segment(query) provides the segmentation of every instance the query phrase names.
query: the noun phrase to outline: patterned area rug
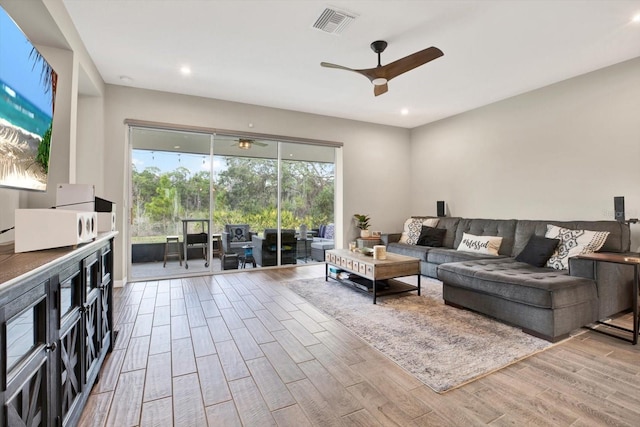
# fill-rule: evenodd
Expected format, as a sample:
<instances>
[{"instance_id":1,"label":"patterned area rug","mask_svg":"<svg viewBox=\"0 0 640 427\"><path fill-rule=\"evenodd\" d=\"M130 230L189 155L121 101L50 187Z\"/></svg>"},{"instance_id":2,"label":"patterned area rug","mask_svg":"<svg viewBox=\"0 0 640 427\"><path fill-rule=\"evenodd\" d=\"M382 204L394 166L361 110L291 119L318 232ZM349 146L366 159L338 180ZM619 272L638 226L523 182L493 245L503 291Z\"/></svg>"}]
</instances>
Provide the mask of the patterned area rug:
<instances>
[{"instance_id":1,"label":"patterned area rug","mask_svg":"<svg viewBox=\"0 0 640 427\"><path fill-rule=\"evenodd\" d=\"M484 376L547 348L553 344L526 334L520 330L478 314L444 305L442 297L442 286L440 282L422 278L422 297L412 293L377 298L377 305L373 305L371 296L331 280L327 282L322 278L283 283L290 289L330 316L336 319L436 392L442 393Z\"/></svg>"}]
</instances>

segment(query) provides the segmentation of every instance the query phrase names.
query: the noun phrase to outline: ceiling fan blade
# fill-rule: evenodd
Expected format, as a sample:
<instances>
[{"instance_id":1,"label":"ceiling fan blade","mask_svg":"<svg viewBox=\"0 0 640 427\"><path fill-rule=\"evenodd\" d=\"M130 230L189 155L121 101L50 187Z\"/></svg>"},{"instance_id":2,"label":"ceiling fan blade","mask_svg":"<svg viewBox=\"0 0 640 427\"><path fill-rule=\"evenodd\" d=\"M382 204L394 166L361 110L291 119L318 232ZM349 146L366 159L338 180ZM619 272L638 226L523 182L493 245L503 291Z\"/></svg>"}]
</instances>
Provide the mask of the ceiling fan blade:
<instances>
[{"instance_id":1,"label":"ceiling fan blade","mask_svg":"<svg viewBox=\"0 0 640 427\"><path fill-rule=\"evenodd\" d=\"M378 77L380 77L376 74L376 70L379 71L383 68L379 67L368 69L353 69L346 67L334 64L323 62L321 62L321 66L329 68L339 69L358 73L366 77L371 81L372 81Z\"/></svg>"},{"instance_id":2,"label":"ceiling fan blade","mask_svg":"<svg viewBox=\"0 0 640 427\"><path fill-rule=\"evenodd\" d=\"M374 88L374 95L377 96L378 96L387 92L388 90L388 86L386 83L382 85L375 85Z\"/></svg>"},{"instance_id":3,"label":"ceiling fan blade","mask_svg":"<svg viewBox=\"0 0 640 427\"><path fill-rule=\"evenodd\" d=\"M405 57L388 64L382 67L383 69L381 74L388 80L390 80L404 73L444 55L444 53L439 49L435 47L430 47Z\"/></svg>"},{"instance_id":4,"label":"ceiling fan blade","mask_svg":"<svg viewBox=\"0 0 640 427\"><path fill-rule=\"evenodd\" d=\"M366 77L371 81L372 81L377 78L383 77L387 78L382 74L380 74L384 71L384 67L374 67L376 68L352 70Z\"/></svg>"},{"instance_id":5,"label":"ceiling fan blade","mask_svg":"<svg viewBox=\"0 0 640 427\"><path fill-rule=\"evenodd\" d=\"M339 69L356 72L358 71L347 67L335 64L325 62L321 62L320 64L322 67Z\"/></svg>"}]
</instances>

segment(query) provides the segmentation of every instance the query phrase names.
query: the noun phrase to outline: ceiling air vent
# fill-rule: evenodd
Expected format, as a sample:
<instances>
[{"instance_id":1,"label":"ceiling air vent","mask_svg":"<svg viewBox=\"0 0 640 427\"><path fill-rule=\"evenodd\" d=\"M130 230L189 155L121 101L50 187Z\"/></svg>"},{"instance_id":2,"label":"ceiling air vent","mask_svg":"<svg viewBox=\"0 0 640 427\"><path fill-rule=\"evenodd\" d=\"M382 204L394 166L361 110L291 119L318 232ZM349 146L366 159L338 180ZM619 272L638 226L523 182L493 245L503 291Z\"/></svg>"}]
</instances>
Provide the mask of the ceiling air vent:
<instances>
[{"instance_id":1,"label":"ceiling air vent","mask_svg":"<svg viewBox=\"0 0 640 427\"><path fill-rule=\"evenodd\" d=\"M314 24L312 28L318 29L331 34L341 34L347 26L354 20L356 16L352 14L330 8L326 8Z\"/></svg>"}]
</instances>

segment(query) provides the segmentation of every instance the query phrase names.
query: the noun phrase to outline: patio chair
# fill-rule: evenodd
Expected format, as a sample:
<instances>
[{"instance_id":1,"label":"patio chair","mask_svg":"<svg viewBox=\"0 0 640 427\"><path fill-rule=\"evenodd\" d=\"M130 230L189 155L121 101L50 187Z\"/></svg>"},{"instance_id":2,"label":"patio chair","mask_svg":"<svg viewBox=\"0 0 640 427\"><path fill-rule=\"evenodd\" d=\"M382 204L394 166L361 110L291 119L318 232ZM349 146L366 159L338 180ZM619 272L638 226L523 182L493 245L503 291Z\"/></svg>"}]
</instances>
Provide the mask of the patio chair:
<instances>
[{"instance_id":1,"label":"patio chair","mask_svg":"<svg viewBox=\"0 0 640 427\"><path fill-rule=\"evenodd\" d=\"M253 254L257 263L262 266L275 266L277 263L277 229L265 229L264 237L252 236L253 246ZM281 242L281 264L296 264L296 254L297 240L295 234L295 230L291 229L282 229Z\"/></svg>"},{"instance_id":2,"label":"patio chair","mask_svg":"<svg viewBox=\"0 0 640 427\"><path fill-rule=\"evenodd\" d=\"M250 226L247 224L225 224L225 230L222 234L222 241L224 253L235 253L239 256L244 254L243 246L251 243L252 237L255 233L250 231Z\"/></svg>"}]
</instances>

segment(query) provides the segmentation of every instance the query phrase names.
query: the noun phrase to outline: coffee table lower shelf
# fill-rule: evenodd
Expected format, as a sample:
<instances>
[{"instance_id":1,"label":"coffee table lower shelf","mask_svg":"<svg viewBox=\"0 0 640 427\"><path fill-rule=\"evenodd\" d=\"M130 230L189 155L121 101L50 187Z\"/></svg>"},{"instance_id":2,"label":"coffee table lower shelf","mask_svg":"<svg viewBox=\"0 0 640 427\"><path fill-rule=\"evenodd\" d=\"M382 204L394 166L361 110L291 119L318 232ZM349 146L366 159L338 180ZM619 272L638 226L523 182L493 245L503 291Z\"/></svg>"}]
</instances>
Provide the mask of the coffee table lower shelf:
<instances>
[{"instance_id":1,"label":"coffee table lower shelf","mask_svg":"<svg viewBox=\"0 0 640 427\"><path fill-rule=\"evenodd\" d=\"M420 296L420 287L409 284L396 279L391 279L375 280L375 286L372 280L364 278L359 278L362 280L356 281L349 279L343 279L327 276L326 279L331 279L346 286L351 287L363 293L367 293L373 296L375 305L377 297L416 291L417 291ZM375 295L374 292L374 286L375 288Z\"/></svg>"}]
</instances>

